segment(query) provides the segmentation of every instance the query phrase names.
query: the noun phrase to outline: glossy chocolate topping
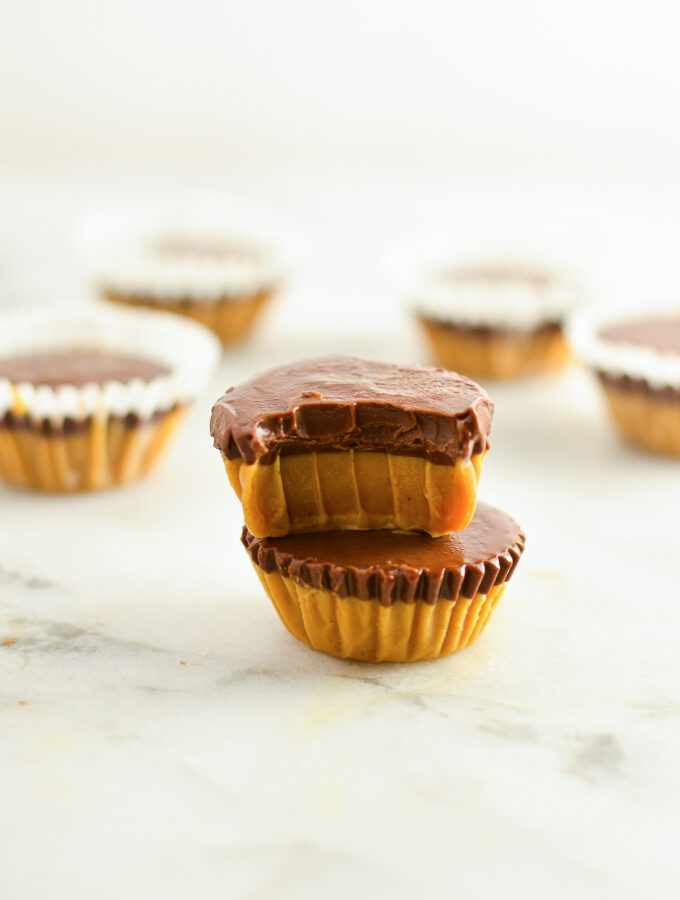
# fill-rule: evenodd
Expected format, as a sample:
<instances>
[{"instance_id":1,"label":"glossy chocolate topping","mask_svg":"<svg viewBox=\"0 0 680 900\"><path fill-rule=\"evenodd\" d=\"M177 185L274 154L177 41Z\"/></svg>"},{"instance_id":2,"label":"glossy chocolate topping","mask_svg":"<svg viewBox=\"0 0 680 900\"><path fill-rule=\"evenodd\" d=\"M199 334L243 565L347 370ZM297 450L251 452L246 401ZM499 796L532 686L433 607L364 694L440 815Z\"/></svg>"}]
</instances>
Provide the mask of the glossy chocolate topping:
<instances>
[{"instance_id":1,"label":"glossy chocolate topping","mask_svg":"<svg viewBox=\"0 0 680 900\"><path fill-rule=\"evenodd\" d=\"M64 385L80 387L93 383L99 385L112 381L127 383L135 379L140 379L148 383L157 376L169 374L171 370L148 360L90 350L75 349L61 352L30 354L0 359L0 378L6 378L15 384L26 382L36 386L44 385L54 388Z\"/></svg>"},{"instance_id":2,"label":"glossy chocolate topping","mask_svg":"<svg viewBox=\"0 0 680 900\"><path fill-rule=\"evenodd\" d=\"M272 460L280 452L305 452L334 449L385 450L391 452L432 457L445 463L486 450L494 406L487 393L471 380L450 371L420 366L403 366L340 356L332 356L279 367L230 389L212 408L211 431L215 446L231 459L240 457L247 463Z\"/></svg>"},{"instance_id":3,"label":"glossy chocolate topping","mask_svg":"<svg viewBox=\"0 0 680 900\"><path fill-rule=\"evenodd\" d=\"M598 335L602 340L648 347L660 353L669 353L680 354L680 316L666 317L659 316L634 319L621 323L604 327L598 331Z\"/></svg>"},{"instance_id":4,"label":"glossy chocolate topping","mask_svg":"<svg viewBox=\"0 0 680 900\"><path fill-rule=\"evenodd\" d=\"M435 538L423 534L386 531L340 531L287 536L278 538L256 538L244 527L242 541L254 563L266 572L276 571L294 581L344 597L351 596L366 600L378 600L385 606L399 600L410 603L420 599L432 604L441 599L454 599L488 593L491 588L509 579L524 548L525 537L518 525L504 512L479 502L472 522L464 531Z\"/></svg>"}]
</instances>

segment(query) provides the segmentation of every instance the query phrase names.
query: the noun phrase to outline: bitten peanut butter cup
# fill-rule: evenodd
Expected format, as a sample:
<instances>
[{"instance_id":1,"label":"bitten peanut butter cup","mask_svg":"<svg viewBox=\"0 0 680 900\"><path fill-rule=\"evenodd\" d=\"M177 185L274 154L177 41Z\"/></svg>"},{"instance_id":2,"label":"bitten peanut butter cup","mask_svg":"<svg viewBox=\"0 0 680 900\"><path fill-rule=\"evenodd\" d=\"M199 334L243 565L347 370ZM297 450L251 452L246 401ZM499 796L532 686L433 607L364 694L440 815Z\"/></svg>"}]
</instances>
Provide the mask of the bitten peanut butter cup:
<instances>
[{"instance_id":1,"label":"bitten peanut butter cup","mask_svg":"<svg viewBox=\"0 0 680 900\"><path fill-rule=\"evenodd\" d=\"M418 316L437 363L451 369L482 378L512 378L548 372L562 368L571 358L564 332L564 320L574 303L576 291L567 279L550 270L527 266L488 263L445 269L432 274L416 291Z\"/></svg>"},{"instance_id":2,"label":"bitten peanut butter cup","mask_svg":"<svg viewBox=\"0 0 680 900\"><path fill-rule=\"evenodd\" d=\"M680 457L680 313L666 313L580 323L576 339L583 356L597 376L602 387L613 419L621 434L632 443L655 452Z\"/></svg>"},{"instance_id":3,"label":"bitten peanut butter cup","mask_svg":"<svg viewBox=\"0 0 680 900\"><path fill-rule=\"evenodd\" d=\"M482 633L524 549L524 535L515 521L499 510L479 502L472 523L462 532L434 538L423 534L380 531L361 533L345 531L298 535L276 538L256 538L245 528L242 539L262 583L288 632L313 649L341 657L367 661L412 661L441 657L466 647Z\"/></svg>"},{"instance_id":4,"label":"bitten peanut butter cup","mask_svg":"<svg viewBox=\"0 0 680 900\"><path fill-rule=\"evenodd\" d=\"M246 526L255 537L333 530L395 529L425 531L434 536L466 528L474 513L478 480L487 446L494 406L485 391L469 379L441 369L373 362L351 357L334 356L278 367L229 390L213 407L211 429L215 446L221 451L232 486L242 501Z\"/></svg>"}]
</instances>

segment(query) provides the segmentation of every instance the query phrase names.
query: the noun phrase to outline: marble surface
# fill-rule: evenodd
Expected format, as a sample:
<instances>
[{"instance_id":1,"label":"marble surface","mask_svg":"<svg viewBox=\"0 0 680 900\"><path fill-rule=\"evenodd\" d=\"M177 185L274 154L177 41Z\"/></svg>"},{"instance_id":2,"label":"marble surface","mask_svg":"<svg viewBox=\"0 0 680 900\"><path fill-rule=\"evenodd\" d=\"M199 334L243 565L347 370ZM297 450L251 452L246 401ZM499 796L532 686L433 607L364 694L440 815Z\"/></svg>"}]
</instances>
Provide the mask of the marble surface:
<instances>
[{"instance_id":1,"label":"marble surface","mask_svg":"<svg viewBox=\"0 0 680 900\"><path fill-rule=\"evenodd\" d=\"M343 329L338 317L297 328L302 292L314 295L321 282L310 280L284 299L289 315L275 316L250 346L227 357L160 471L146 482L116 492L70 498L42 497L0 488L0 836L3 898L271 898L405 898L438 896L588 898L677 897L680 887L676 846L680 789L680 682L678 674L677 517L680 489L677 463L648 457L622 445L609 427L589 376L575 369L563 377L489 387L498 407L480 496L512 513L528 532L527 550L489 627L475 646L442 661L399 666L350 663L313 653L288 635L261 589L239 542L240 511L208 434L209 407L225 386L259 368L314 351L343 350L410 361L423 355L405 320L396 315L390 326Z\"/></svg>"}]
</instances>

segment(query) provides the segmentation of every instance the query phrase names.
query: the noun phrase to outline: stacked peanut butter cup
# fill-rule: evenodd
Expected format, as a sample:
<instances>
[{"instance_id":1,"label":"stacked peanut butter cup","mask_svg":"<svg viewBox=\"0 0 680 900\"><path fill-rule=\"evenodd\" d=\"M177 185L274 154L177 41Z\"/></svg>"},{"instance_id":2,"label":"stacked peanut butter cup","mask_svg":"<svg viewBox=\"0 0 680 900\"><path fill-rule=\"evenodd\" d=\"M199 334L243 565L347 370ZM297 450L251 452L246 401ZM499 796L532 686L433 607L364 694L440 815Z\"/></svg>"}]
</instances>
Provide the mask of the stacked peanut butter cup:
<instances>
[{"instance_id":1,"label":"stacked peanut butter cup","mask_svg":"<svg viewBox=\"0 0 680 900\"><path fill-rule=\"evenodd\" d=\"M215 445L223 455L230 482L242 503L245 523L242 539L262 583L288 631L313 649L341 657L370 661L410 661L443 657L472 643L483 630L523 551L524 534L507 514L477 501L477 487L487 446L494 406L485 391L469 379L444 369L395 365L339 356L300 362L269 371L227 391L212 409L211 431Z\"/></svg>"}]
</instances>

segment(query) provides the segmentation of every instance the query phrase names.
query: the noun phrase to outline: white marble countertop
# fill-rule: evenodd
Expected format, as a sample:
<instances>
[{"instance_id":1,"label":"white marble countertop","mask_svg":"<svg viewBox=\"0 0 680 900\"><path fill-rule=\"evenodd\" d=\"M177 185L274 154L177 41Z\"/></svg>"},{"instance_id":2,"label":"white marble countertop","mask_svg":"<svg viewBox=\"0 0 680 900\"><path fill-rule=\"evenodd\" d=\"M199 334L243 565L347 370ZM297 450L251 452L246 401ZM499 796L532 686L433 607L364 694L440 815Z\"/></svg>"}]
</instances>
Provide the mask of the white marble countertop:
<instances>
[{"instance_id":1,"label":"white marble countertop","mask_svg":"<svg viewBox=\"0 0 680 900\"><path fill-rule=\"evenodd\" d=\"M402 319L380 333L369 314L364 333L335 330L333 315L295 336L302 293L314 294L320 283L311 277L250 346L228 357L159 473L143 484L99 495L58 499L0 489L0 825L2 898L265 898L430 897L671 898L680 892L677 846L680 734L677 559L680 482L677 464L626 449L608 427L595 388L584 373L490 388L498 408L480 496L510 512L528 532L527 551L488 629L476 645L445 660L411 665L366 665L317 655L287 635L262 591L239 542L240 511L208 434L209 406L227 384L281 359L334 349L413 361L423 354Z\"/></svg>"}]
</instances>

